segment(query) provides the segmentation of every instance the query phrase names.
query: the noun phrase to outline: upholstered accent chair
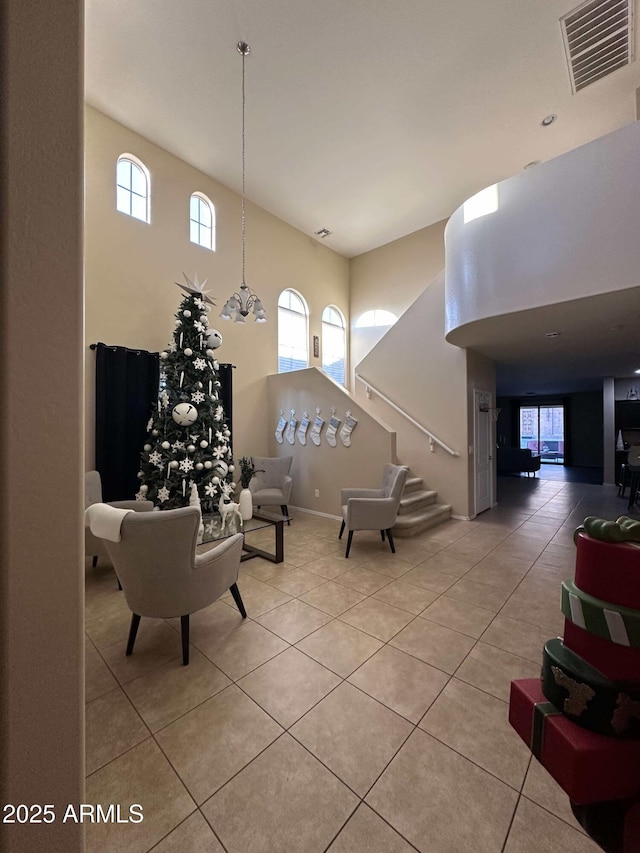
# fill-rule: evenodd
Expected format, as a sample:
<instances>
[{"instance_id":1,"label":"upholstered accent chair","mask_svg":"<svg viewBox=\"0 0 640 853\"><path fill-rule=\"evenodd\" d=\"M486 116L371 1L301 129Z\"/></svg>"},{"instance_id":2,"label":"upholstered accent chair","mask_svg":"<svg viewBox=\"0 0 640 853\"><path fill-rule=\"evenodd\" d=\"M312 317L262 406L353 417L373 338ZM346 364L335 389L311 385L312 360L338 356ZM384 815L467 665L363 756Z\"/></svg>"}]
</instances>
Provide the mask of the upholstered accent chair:
<instances>
[{"instance_id":1,"label":"upholstered accent chair","mask_svg":"<svg viewBox=\"0 0 640 853\"><path fill-rule=\"evenodd\" d=\"M255 507L279 505L284 515L288 517L288 505L293 481L290 473L293 457L289 456L281 457L260 457L252 456L252 463L257 472L250 481L249 488L252 494L252 502Z\"/></svg>"},{"instance_id":2,"label":"upholstered accent chair","mask_svg":"<svg viewBox=\"0 0 640 853\"><path fill-rule=\"evenodd\" d=\"M96 469L85 473L85 510L93 504L102 503L102 486L100 474ZM94 536L85 523L85 557L92 556L92 566L96 567L99 557L107 557L106 548L102 540ZM122 509L131 509L138 512L152 511L154 506L152 501L123 500L109 503L110 506Z\"/></svg>"},{"instance_id":3,"label":"upholstered accent chair","mask_svg":"<svg viewBox=\"0 0 640 853\"><path fill-rule=\"evenodd\" d=\"M405 466L399 466L387 463L384 467L382 482L380 489L364 489L360 488L342 489L341 494L342 513L343 517L339 535L340 540L346 527L348 536L345 558L349 557L354 530L380 530L382 541L387 537L392 553L396 553L391 530L395 522L408 471Z\"/></svg>"},{"instance_id":4,"label":"upholstered accent chair","mask_svg":"<svg viewBox=\"0 0 640 853\"><path fill-rule=\"evenodd\" d=\"M140 513L115 509L105 504L95 504L86 511L92 531L110 537L102 539L124 590L124 595L132 615L126 655L132 654L141 617L168 618L180 616L181 624L183 664L189 663L189 614L208 607L229 589L243 619L247 615L237 585L243 542L243 534L236 534L223 540L215 547L201 554L195 554L201 515L197 506L159 512Z\"/></svg>"}]
</instances>

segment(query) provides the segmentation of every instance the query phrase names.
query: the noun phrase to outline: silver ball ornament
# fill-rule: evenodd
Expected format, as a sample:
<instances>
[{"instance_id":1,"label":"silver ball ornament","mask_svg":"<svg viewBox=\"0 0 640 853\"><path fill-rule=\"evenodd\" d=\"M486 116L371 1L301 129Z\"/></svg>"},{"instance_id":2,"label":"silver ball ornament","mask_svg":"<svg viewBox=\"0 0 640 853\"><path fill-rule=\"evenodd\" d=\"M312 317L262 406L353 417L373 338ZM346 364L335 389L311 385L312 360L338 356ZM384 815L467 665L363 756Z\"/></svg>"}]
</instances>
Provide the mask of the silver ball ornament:
<instances>
[{"instance_id":1,"label":"silver ball ornament","mask_svg":"<svg viewBox=\"0 0 640 853\"><path fill-rule=\"evenodd\" d=\"M217 486L220 482L220 478L216 476L215 475L212 479L212 483Z\"/></svg>"},{"instance_id":2,"label":"silver ball ornament","mask_svg":"<svg viewBox=\"0 0 640 853\"><path fill-rule=\"evenodd\" d=\"M159 435L159 431L157 429L153 429L152 431L152 435L154 436L158 436Z\"/></svg>"},{"instance_id":3,"label":"silver ball ornament","mask_svg":"<svg viewBox=\"0 0 640 853\"><path fill-rule=\"evenodd\" d=\"M184 355L187 357L191 357L193 354L193 352L191 348L188 347L184 349Z\"/></svg>"},{"instance_id":4,"label":"silver ball ornament","mask_svg":"<svg viewBox=\"0 0 640 853\"><path fill-rule=\"evenodd\" d=\"M177 468L178 468L178 462L175 460L174 460L170 462L170 467L174 469Z\"/></svg>"},{"instance_id":5,"label":"silver ball ornament","mask_svg":"<svg viewBox=\"0 0 640 853\"><path fill-rule=\"evenodd\" d=\"M164 360L168 359L169 353L166 351L162 351L160 354L160 358Z\"/></svg>"},{"instance_id":6,"label":"silver ball ornament","mask_svg":"<svg viewBox=\"0 0 640 853\"><path fill-rule=\"evenodd\" d=\"M148 491L148 486L146 485L141 485L140 488L140 492L143 493L147 493Z\"/></svg>"},{"instance_id":7,"label":"silver ball ornament","mask_svg":"<svg viewBox=\"0 0 640 853\"><path fill-rule=\"evenodd\" d=\"M196 447L192 444L190 444L187 446L187 450L190 454L191 453L195 452Z\"/></svg>"},{"instance_id":8,"label":"silver ball ornament","mask_svg":"<svg viewBox=\"0 0 640 853\"><path fill-rule=\"evenodd\" d=\"M223 338L219 330L215 329L210 329L206 337L207 346L213 350L219 348L223 341Z\"/></svg>"},{"instance_id":9,"label":"silver ball ornament","mask_svg":"<svg viewBox=\"0 0 640 853\"><path fill-rule=\"evenodd\" d=\"M204 463L204 467L209 470L212 466L212 462L209 460L208 460Z\"/></svg>"},{"instance_id":10,"label":"silver ball ornament","mask_svg":"<svg viewBox=\"0 0 640 853\"><path fill-rule=\"evenodd\" d=\"M170 448L170 444L168 441L164 441L161 445L162 449L167 450Z\"/></svg>"},{"instance_id":11,"label":"silver ball ornament","mask_svg":"<svg viewBox=\"0 0 640 853\"><path fill-rule=\"evenodd\" d=\"M190 318L191 316L191 311L188 309L187 309L183 311L183 316L186 318Z\"/></svg>"},{"instance_id":12,"label":"silver ball ornament","mask_svg":"<svg viewBox=\"0 0 640 853\"><path fill-rule=\"evenodd\" d=\"M203 470L204 466L203 463L199 462L195 465L196 470L200 470L199 471Z\"/></svg>"},{"instance_id":13,"label":"silver ball ornament","mask_svg":"<svg viewBox=\"0 0 640 853\"><path fill-rule=\"evenodd\" d=\"M212 349L208 348L205 353L208 358L212 358L214 354L214 352Z\"/></svg>"},{"instance_id":14,"label":"silver ball ornament","mask_svg":"<svg viewBox=\"0 0 640 853\"><path fill-rule=\"evenodd\" d=\"M151 445L149 444L145 444L144 446L144 450L147 452L149 452L151 449Z\"/></svg>"},{"instance_id":15,"label":"silver ball ornament","mask_svg":"<svg viewBox=\"0 0 640 853\"><path fill-rule=\"evenodd\" d=\"M232 464L228 466L228 471L231 473L233 473L235 469L235 466Z\"/></svg>"},{"instance_id":16,"label":"silver ball ornament","mask_svg":"<svg viewBox=\"0 0 640 853\"><path fill-rule=\"evenodd\" d=\"M208 446L208 442L207 441L203 439L200 443L200 447L202 448L206 448Z\"/></svg>"}]
</instances>

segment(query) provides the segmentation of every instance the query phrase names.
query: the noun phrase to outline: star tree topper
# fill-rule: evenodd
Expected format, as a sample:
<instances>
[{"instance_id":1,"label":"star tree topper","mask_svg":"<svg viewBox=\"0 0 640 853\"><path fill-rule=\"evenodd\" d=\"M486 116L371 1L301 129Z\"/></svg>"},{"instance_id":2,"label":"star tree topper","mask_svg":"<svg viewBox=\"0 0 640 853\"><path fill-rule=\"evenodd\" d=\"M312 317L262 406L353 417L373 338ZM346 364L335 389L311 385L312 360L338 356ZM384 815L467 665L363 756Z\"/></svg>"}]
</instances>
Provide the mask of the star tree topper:
<instances>
[{"instance_id":1,"label":"star tree topper","mask_svg":"<svg viewBox=\"0 0 640 853\"><path fill-rule=\"evenodd\" d=\"M216 304L209 295L209 291L204 289L207 282L207 278L203 282L199 282L197 272L194 276L193 283L183 271L183 274L186 284L182 284L178 282L174 283L186 292L197 296L204 301L212 305Z\"/></svg>"}]
</instances>

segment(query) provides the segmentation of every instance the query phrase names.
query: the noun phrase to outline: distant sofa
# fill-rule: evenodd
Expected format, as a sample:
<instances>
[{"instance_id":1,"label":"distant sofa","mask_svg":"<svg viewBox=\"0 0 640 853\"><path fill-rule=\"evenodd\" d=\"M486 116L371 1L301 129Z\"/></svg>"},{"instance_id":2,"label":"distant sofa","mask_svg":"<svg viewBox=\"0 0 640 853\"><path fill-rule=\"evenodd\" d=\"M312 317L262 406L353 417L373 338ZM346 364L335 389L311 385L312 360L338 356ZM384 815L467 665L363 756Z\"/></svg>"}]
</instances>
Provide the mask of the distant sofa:
<instances>
[{"instance_id":1,"label":"distant sofa","mask_svg":"<svg viewBox=\"0 0 640 853\"><path fill-rule=\"evenodd\" d=\"M527 448L523 449L512 447L506 447L500 446L497 451L497 472L499 475L504 474L526 472L528 476L533 474L540 469L541 460L539 455L534 455L531 450Z\"/></svg>"}]
</instances>

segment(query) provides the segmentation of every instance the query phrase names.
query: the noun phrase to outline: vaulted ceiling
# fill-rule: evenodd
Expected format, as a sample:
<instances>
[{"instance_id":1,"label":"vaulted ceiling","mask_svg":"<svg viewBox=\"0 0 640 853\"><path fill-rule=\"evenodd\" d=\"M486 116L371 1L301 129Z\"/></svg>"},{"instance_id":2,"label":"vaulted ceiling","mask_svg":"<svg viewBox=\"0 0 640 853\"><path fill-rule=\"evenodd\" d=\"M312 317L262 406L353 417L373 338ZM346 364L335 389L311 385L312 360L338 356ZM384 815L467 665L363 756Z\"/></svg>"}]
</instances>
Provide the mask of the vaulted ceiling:
<instances>
[{"instance_id":1,"label":"vaulted ceiling","mask_svg":"<svg viewBox=\"0 0 640 853\"><path fill-rule=\"evenodd\" d=\"M246 62L246 197L311 236L324 227L332 232L323 242L349 258L447 218L464 200L482 188L520 172L527 164L552 158L635 120L640 64L635 61L573 95L559 20L577 4L571 0L400 0L162 0L86 0L86 100L93 106L239 192L241 188L241 58L235 46L242 39L252 47ZM522 376L524 334L509 346L487 343L486 348L503 366ZM552 113L557 119L545 128L541 120Z\"/></svg>"}]
</instances>

